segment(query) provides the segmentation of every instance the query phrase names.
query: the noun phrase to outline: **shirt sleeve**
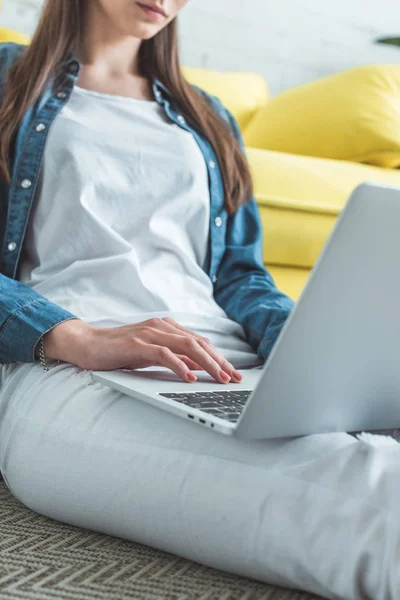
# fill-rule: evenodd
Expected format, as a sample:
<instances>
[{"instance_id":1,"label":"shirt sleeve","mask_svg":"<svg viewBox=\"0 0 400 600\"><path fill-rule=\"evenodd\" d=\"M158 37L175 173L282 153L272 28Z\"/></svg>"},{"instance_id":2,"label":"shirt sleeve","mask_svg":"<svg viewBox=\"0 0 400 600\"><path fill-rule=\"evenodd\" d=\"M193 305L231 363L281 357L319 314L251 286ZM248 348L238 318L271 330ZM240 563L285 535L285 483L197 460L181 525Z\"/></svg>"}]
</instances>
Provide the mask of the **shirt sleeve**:
<instances>
[{"instance_id":1,"label":"shirt sleeve","mask_svg":"<svg viewBox=\"0 0 400 600\"><path fill-rule=\"evenodd\" d=\"M29 287L0 273L0 363L5 364L35 362L34 352L40 337L64 321L77 318L76 316L48 300Z\"/></svg>"},{"instance_id":2,"label":"shirt sleeve","mask_svg":"<svg viewBox=\"0 0 400 600\"><path fill-rule=\"evenodd\" d=\"M249 201L241 206L233 215L228 217L225 250L218 272L218 276L214 289L215 299L231 319L241 324L247 335L249 344L255 349L261 358L266 359L270 353L283 327L295 304L293 300L277 288L271 275L263 263L263 229L258 206L253 196ZM228 122L245 155L245 148L241 131L233 115L217 100L222 115Z\"/></svg>"}]
</instances>

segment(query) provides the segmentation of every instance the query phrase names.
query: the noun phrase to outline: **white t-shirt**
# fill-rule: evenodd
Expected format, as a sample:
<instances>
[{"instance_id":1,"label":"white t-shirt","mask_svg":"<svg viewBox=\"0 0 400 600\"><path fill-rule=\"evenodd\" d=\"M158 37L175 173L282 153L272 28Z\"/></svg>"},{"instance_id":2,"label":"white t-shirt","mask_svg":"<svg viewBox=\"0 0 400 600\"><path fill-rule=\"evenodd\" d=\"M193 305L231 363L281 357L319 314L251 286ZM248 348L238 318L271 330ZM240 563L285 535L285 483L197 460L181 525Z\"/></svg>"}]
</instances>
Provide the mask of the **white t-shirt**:
<instances>
[{"instance_id":1,"label":"white t-shirt","mask_svg":"<svg viewBox=\"0 0 400 600\"><path fill-rule=\"evenodd\" d=\"M85 321L101 327L122 325L142 321L153 316L170 316L182 325L209 337L238 367L261 362L246 342L243 329L229 318L213 299L213 286L203 267L207 258L210 202L207 167L202 153L193 135L170 121L159 103L101 94L75 87L70 99L54 122L48 135L40 184L30 217L18 279L42 295Z\"/></svg>"}]
</instances>

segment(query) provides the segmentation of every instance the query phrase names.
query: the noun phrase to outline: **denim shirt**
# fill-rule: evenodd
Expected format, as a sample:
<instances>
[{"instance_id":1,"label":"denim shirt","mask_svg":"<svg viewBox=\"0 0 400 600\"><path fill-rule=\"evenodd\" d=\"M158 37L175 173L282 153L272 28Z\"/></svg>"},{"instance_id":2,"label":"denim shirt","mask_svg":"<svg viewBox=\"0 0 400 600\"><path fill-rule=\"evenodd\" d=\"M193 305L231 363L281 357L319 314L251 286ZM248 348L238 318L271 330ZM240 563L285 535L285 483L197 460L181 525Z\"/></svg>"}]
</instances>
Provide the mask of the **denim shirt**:
<instances>
[{"instance_id":1,"label":"denim shirt","mask_svg":"<svg viewBox=\"0 0 400 600\"><path fill-rule=\"evenodd\" d=\"M10 186L0 179L0 364L35 362L35 348L41 336L62 322L77 317L40 295L17 279L18 268L32 204L39 177L46 139L50 126L69 99L81 68L78 60L73 56L64 61L62 68L65 75L61 87L50 83L35 105L28 110L19 126L10 159L12 177ZM155 78L152 83L154 96L172 122L193 134L204 156L208 169L210 196L210 232L207 263L205 269L213 284L215 300L231 319L243 326L249 343L262 359L267 358L294 304L290 298L278 290L270 274L263 265L262 244L262 227L257 205L254 197L230 217L224 207L224 188L217 157L210 143L189 125L179 111L167 88ZM24 49L23 45L0 43L0 105L4 96L7 71ZM217 98L196 87L208 100L214 109L229 125L244 152L243 140L236 120Z\"/></svg>"}]
</instances>

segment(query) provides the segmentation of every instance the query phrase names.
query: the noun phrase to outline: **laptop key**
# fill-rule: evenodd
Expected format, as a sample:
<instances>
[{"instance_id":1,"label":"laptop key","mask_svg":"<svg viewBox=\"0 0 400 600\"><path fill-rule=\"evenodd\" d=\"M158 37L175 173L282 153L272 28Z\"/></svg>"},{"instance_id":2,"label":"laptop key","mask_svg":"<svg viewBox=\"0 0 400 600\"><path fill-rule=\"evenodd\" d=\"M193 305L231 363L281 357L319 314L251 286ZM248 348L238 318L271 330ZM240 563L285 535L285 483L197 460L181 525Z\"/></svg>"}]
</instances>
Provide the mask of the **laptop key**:
<instances>
[{"instance_id":1,"label":"laptop key","mask_svg":"<svg viewBox=\"0 0 400 600\"><path fill-rule=\"evenodd\" d=\"M182 402L183 405L184 404L192 408L201 409L203 404L196 399L196 400ZM177 400L177 402L181 402L182 401ZM212 406L214 406L213 404Z\"/></svg>"},{"instance_id":2,"label":"laptop key","mask_svg":"<svg viewBox=\"0 0 400 600\"><path fill-rule=\"evenodd\" d=\"M184 404L186 404L189 406L194 406L199 407L205 405L203 406L208 406L217 407L217 405L208 398L193 398L193 400L185 400ZM181 400L177 400L178 403Z\"/></svg>"},{"instance_id":3,"label":"laptop key","mask_svg":"<svg viewBox=\"0 0 400 600\"><path fill-rule=\"evenodd\" d=\"M205 413L210 414L224 418L225 415L226 414L221 411L217 409L213 408L202 408L201 411L202 409Z\"/></svg>"},{"instance_id":4,"label":"laptop key","mask_svg":"<svg viewBox=\"0 0 400 600\"><path fill-rule=\"evenodd\" d=\"M230 421L235 421L239 418L241 413L225 413L223 417L224 418Z\"/></svg>"},{"instance_id":5,"label":"laptop key","mask_svg":"<svg viewBox=\"0 0 400 600\"><path fill-rule=\"evenodd\" d=\"M222 406L228 406L233 405L234 401L232 401L228 399L217 399L216 398L215 403Z\"/></svg>"},{"instance_id":6,"label":"laptop key","mask_svg":"<svg viewBox=\"0 0 400 600\"><path fill-rule=\"evenodd\" d=\"M174 396L168 395L170 396L165 396L164 394L160 394L160 395L168 398L177 402L179 402L187 405L191 405L198 404L203 400L205 402L210 400L206 398L201 398L195 397L197 398L191 398L174 395Z\"/></svg>"}]
</instances>

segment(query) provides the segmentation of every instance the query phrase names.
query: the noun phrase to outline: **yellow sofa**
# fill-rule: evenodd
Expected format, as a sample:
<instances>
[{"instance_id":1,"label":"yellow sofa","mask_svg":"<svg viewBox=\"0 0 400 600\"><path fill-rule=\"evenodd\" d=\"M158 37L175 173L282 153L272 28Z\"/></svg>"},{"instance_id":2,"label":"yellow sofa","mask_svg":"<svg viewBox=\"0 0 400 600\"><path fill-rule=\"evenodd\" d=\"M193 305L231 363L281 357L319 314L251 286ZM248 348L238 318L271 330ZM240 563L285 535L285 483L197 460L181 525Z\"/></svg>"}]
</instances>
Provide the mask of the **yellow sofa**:
<instances>
[{"instance_id":1,"label":"yellow sofa","mask_svg":"<svg viewBox=\"0 0 400 600\"><path fill-rule=\"evenodd\" d=\"M362 182L375 181L400 186L400 170L356 162L289 153L287 145L296 143L299 153L303 146L310 152L318 152L317 137L321 137L320 145L331 134L326 151L339 152L342 146L355 152L374 147L377 152L368 152L369 160L379 165L387 160L392 164L398 160L400 165L400 135L394 125L388 128L389 119L397 120L396 107L400 110L400 66L392 65L389 73L384 72L387 67L365 67L297 88L270 100L264 78L258 74L240 73L218 73L194 68L184 69L187 78L220 98L236 117L242 130L255 185L255 195L259 206L264 229L264 261L280 289L297 300L336 220L352 191ZM381 136L386 127L389 132L384 139L376 141L376 131ZM355 86L362 86L362 94L350 89L352 81ZM359 105L358 114L352 114L349 122L348 110L355 112L354 103ZM375 98L391 92L386 103ZM323 107L328 111L324 125ZM273 150L267 149L272 140L275 146ZM374 105L368 107L368 97ZM308 117L308 129L303 130ZM265 131L270 131L271 141ZM307 140L307 133L314 129ZM335 122L332 128L332 114Z\"/></svg>"},{"instance_id":2,"label":"yellow sofa","mask_svg":"<svg viewBox=\"0 0 400 600\"><path fill-rule=\"evenodd\" d=\"M0 27L0 43L9 42L14 42L22 44L26 44L29 42L29 38L25 35L18 32ZM0 3L0 9L1 7L1 1Z\"/></svg>"},{"instance_id":3,"label":"yellow sofa","mask_svg":"<svg viewBox=\"0 0 400 600\"><path fill-rule=\"evenodd\" d=\"M400 110L400 66L376 66L356 69L303 86L269 99L267 83L261 75L247 72L225 73L197 68L184 68L184 74L188 80L220 98L237 119L244 137L247 154L255 185L255 194L260 210L264 231L264 261L280 289L297 301L310 272L336 220L352 191L363 181L376 181L400 186L400 169L381 167L386 163L390 166L400 164L400 115L395 112ZM28 42L26 37L0 28L0 41Z\"/></svg>"}]
</instances>

